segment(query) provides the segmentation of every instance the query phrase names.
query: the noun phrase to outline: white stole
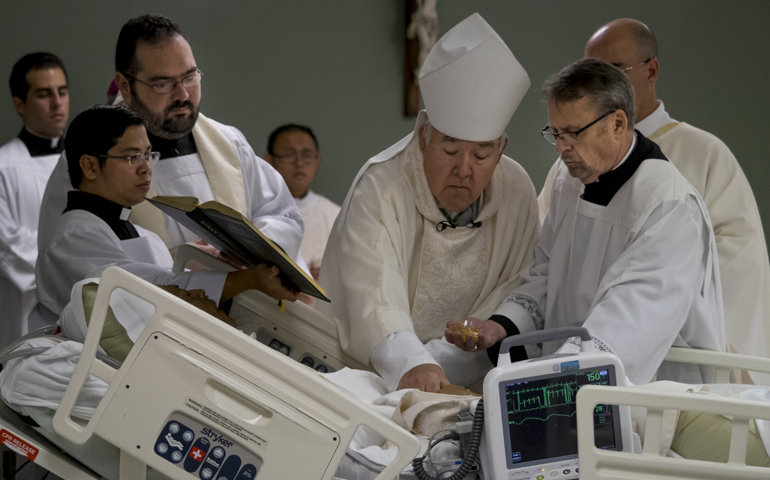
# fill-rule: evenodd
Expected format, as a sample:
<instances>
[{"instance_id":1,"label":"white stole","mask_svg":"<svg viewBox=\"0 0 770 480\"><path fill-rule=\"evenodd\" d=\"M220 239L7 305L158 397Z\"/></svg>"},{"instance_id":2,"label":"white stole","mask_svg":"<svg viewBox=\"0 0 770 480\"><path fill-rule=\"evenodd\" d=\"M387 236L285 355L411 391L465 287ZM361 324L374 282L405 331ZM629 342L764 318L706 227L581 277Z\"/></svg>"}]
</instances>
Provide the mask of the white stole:
<instances>
[{"instance_id":1,"label":"white stole","mask_svg":"<svg viewBox=\"0 0 770 480\"><path fill-rule=\"evenodd\" d=\"M197 120L192 131L199 154L216 201L248 216L243 175L239 158L233 145L212 120L199 113ZM131 222L157 234L170 249L178 245L170 245L165 224L165 216L161 211L148 202L142 202L132 208ZM152 183L146 198L151 198L158 195ZM127 106L119 92L114 104Z\"/></svg>"}]
</instances>

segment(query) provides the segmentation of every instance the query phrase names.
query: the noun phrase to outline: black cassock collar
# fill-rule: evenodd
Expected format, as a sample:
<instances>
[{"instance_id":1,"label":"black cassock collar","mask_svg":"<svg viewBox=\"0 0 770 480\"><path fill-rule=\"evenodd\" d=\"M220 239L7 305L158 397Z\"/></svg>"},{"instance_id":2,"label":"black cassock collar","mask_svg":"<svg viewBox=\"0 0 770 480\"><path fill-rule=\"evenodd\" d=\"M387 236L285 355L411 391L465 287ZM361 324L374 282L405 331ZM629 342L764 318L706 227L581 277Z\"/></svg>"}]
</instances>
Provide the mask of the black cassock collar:
<instances>
[{"instance_id":1,"label":"black cassock collar","mask_svg":"<svg viewBox=\"0 0 770 480\"><path fill-rule=\"evenodd\" d=\"M59 154L64 150L64 140L63 136L56 139L47 139L39 137L29 132L26 128L22 128L22 129L18 136L22 140L32 157Z\"/></svg>"},{"instance_id":2,"label":"black cassock collar","mask_svg":"<svg viewBox=\"0 0 770 480\"><path fill-rule=\"evenodd\" d=\"M160 153L160 160L188 155L197 153L197 147L192 133L178 139L167 139L159 137L148 132L148 138L152 146L152 150Z\"/></svg>"},{"instance_id":3,"label":"black cassock collar","mask_svg":"<svg viewBox=\"0 0 770 480\"><path fill-rule=\"evenodd\" d=\"M600 176L596 182L586 185L584 192L580 197L585 201L603 206L607 206L618 191L633 175L644 160L653 159L668 161L658 145L642 135L638 130L635 130L637 138L637 144L633 151L625 161L617 168Z\"/></svg>"},{"instance_id":4,"label":"black cassock collar","mask_svg":"<svg viewBox=\"0 0 770 480\"><path fill-rule=\"evenodd\" d=\"M68 192L68 197L67 206L63 213L74 210L83 210L92 213L107 223L120 240L126 240L140 237L133 224L128 220L131 210L100 196L76 190Z\"/></svg>"}]
</instances>

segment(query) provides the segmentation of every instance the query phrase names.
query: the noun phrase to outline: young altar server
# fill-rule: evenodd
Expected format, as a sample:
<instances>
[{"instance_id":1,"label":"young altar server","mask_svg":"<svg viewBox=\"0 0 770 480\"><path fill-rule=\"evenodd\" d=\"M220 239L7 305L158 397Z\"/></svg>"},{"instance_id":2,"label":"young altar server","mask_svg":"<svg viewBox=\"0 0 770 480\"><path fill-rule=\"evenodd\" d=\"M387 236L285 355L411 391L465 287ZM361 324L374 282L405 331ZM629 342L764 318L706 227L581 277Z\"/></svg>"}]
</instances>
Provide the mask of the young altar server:
<instances>
[{"instance_id":1,"label":"young altar server","mask_svg":"<svg viewBox=\"0 0 770 480\"><path fill-rule=\"evenodd\" d=\"M37 255L37 239L39 210L46 184L64 146L62 138L69 115L69 95L67 74L62 60L53 54L40 52L26 55L15 63L9 81L14 106L24 125L18 136L0 147L0 304L4 310L0 323L0 349L22 335L43 325L28 324L28 317L35 303L36 295L34 272Z\"/></svg>"},{"instance_id":2,"label":"young altar server","mask_svg":"<svg viewBox=\"0 0 770 480\"><path fill-rule=\"evenodd\" d=\"M230 273L218 272L190 272L178 274L171 273L172 259L167 247L156 234L132 223L128 219L133 207L143 202L150 187L154 164L158 162L159 154L152 151L142 119L127 108L115 106L95 106L78 115L68 130L66 143L68 167L73 190L68 193L66 207L51 229L51 234L41 245L36 271L39 305L50 316L58 317L70 298L71 289L75 283L89 276L97 276L106 266L117 265L155 284L174 284L188 290L203 289L211 299L219 302L227 300L247 289L258 289L277 299L297 300L298 294L285 288L277 276L278 268L261 264L254 268Z\"/></svg>"}]
</instances>

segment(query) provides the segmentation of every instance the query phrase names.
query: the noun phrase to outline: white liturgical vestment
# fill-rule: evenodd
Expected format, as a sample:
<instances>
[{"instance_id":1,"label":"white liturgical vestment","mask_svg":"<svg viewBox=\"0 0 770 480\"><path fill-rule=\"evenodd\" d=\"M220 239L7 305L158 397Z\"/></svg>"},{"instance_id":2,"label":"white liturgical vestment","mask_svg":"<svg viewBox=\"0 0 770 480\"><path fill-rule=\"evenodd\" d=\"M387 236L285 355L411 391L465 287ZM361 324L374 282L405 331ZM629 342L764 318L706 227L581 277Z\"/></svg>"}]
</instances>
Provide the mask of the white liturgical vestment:
<instances>
[{"instance_id":1,"label":"white liturgical vestment","mask_svg":"<svg viewBox=\"0 0 770 480\"><path fill-rule=\"evenodd\" d=\"M598 349L611 352L621 358L628 378L635 384L648 383L658 371L658 378L703 384L711 372L679 364L660 364L671 346L682 346L719 351L726 349L716 247L707 211L699 195L669 161L659 159L663 156L655 145L637 132L637 146L615 170L599 177L599 181L587 186L571 176L561 160L555 172L550 204L531 268L523 275L524 283L503 302L496 313L512 320L521 333L546 328L582 326L588 329ZM589 189L605 189L614 185L620 189L605 198L606 206L584 198ZM553 354L561 346L557 341L542 345L542 355ZM576 350L578 340L572 339L562 348ZM530 357L540 354L536 347L530 346L526 350ZM617 180L625 174L632 174L626 181Z\"/></svg>"},{"instance_id":2,"label":"white liturgical vestment","mask_svg":"<svg viewBox=\"0 0 770 480\"><path fill-rule=\"evenodd\" d=\"M762 225L756 201L748 181L734 155L722 141L710 133L671 118L661 101L656 111L635 125L640 132L659 145L663 152L701 196L708 210L717 244L725 319L726 340L737 353L764 357L770 356L770 264ZM542 219L548 209L555 169L562 162L558 160L550 172L538 200ZM753 382L770 386L770 376L751 372Z\"/></svg>"},{"instance_id":3,"label":"white liturgical vestment","mask_svg":"<svg viewBox=\"0 0 770 480\"><path fill-rule=\"evenodd\" d=\"M104 220L92 213L82 210L71 210L60 216L47 242L41 245L36 271L39 303L35 313L39 311L43 318L55 322L70 298L72 287L78 282L89 277L99 276L107 266L118 266L154 284L160 285L173 284L188 290L203 289L212 300L219 302L227 274L223 272L188 272L180 274L172 274L173 261L167 248L157 235L135 225L139 238L121 240Z\"/></svg>"},{"instance_id":4,"label":"white liturgical vestment","mask_svg":"<svg viewBox=\"0 0 770 480\"><path fill-rule=\"evenodd\" d=\"M303 222L287 186L279 173L263 160L257 157L241 132L237 129L199 115L193 134L198 151L190 154L161 159L154 167L149 197L156 195L193 196L203 203L214 199L242 213L269 238L282 247L293 260L297 261L303 230ZM67 192L72 190L67 170L66 151L55 168L47 187L41 208L39 238L40 246L50 238L51 226L62 212L66 203ZM198 237L149 204L139 204L132 215L132 222L158 234L170 249ZM138 211L143 214L140 219L136 218Z\"/></svg>"},{"instance_id":5,"label":"white liturgical vestment","mask_svg":"<svg viewBox=\"0 0 770 480\"><path fill-rule=\"evenodd\" d=\"M34 269L37 256L37 236L39 209L45 187L60 154L32 155L21 138L15 138L0 148L0 305L2 309L2 320L0 320L0 350L14 340L27 333L29 329L27 319L35 303L36 298ZM51 140L39 139L50 144Z\"/></svg>"},{"instance_id":6,"label":"white liturgical vestment","mask_svg":"<svg viewBox=\"0 0 770 480\"><path fill-rule=\"evenodd\" d=\"M335 220L340 210L340 206L323 196L309 190L303 198L294 198L304 223L304 234L300 248L302 254L309 267L320 266L324 251Z\"/></svg>"},{"instance_id":7,"label":"white liturgical vestment","mask_svg":"<svg viewBox=\"0 0 770 480\"><path fill-rule=\"evenodd\" d=\"M469 385L485 374L492 365L485 352L464 352L442 339L446 322L472 316L486 318L519 281L519 272L531 261L538 232L537 206L532 184L524 169L508 157L503 156L482 196L475 222L479 224L439 230L436 226L444 219L428 186L416 135L410 134L394 146L367 162L352 185L333 228L324 256L320 282L332 300L332 304L321 304L316 307L336 319L343 349L360 362L371 363L394 391L403 373L420 364L439 364L452 384Z\"/></svg>"}]
</instances>

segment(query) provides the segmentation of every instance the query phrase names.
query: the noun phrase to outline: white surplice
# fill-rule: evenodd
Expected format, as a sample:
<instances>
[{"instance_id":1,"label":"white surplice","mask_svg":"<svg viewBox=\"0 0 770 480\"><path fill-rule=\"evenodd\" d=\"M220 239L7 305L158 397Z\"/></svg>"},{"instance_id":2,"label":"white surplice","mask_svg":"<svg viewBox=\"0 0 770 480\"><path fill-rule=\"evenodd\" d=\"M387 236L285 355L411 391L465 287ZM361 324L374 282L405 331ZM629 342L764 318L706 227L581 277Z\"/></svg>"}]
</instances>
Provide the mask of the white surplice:
<instances>
[{"instance_id":1,"label":"white surplice","mask_svg":"<svg viewBox=\"0 0 770 480\"><path fill-rule=\"evenodd\" d=\"M476 221L482 223L478 229L460 226L439 231L435 226L444 219L430 191L422 165L423 159L414 134L410 134L392 147L366 163L354 182L335 222L324 256L320 282L332 300L331 304L316 304L319 310L337 319L338 332L344 350L359 361L372 364L393 391L404 373L419 364L439 364L453 384L469 385L484 375L491 365L485 352L466 353L442 339L446 322L469 316L486 318L520 280L518 273L533 259L533 249L539 232L536 200L532 183L523 168L508 157L503 156L483 194Z\"/></svg>"},{"instance_id":2,"label":"white surplice","mask_svg":"<svg viewBox=\"0 0 770 480\"><path fill-rule=\"evenodd\" d=\"M623 362L627 376L635 384L648 383L658 371L658 378L703 384L710 372L675 364L659 366L671 345L725 351L725 340L716 246L705 207L698 194L670 162L656 159L645 159L605 207L580 198L586 188L578 179L572 178L562 161L555 170L550 206L537 247L535 261L527 273L523 274L524 283L503 302L496 313L510 318L522 333L547 328L582 326L589 330L598 348L616 354ZM534 346L527 347L529 357L555 353L562 342L543 343L542 353ZM579 339L564 344L563 351L577 351Z\"/></svg>"},{"instance_id":3,"label":"white surplice","mask_svg":"<svg viewBox=\"0 0 770 480\"><path fill-rule=\"evenodd\" d=\"M3 314L0 323L0 349L28 332L27 319L35 303L35 279L34 272L38 249L37 238L39 209L45 187L60 154L32 157L21 138L15 138L0 148L0 304Z\"/></svg>"},{"instance_id":4,"label":"white surplice","mask_svg":"<svg viewBox=\"0 0 770 480\"><path fill-rule=\"evenodd\" d=\"M269 238L282 247L291 258L297 261L303 230L303 222L284 180L276 170L256 155L241 132L236 128L206 119L211 128L216 128L230 145L212 144L213 149L222 148L224 156L234 151L241 168L245 210L241 212ZM195 154L163 159L154 166L151 190L160 195L195 196L201 203L216 199L199 151ZM69 179L65 152L54 169L44 195L40 215L39 244L47 242L51 234L51 226L64 209L68 191L73 190ZM166 242L169 248L173 248L198 237L169 218L165 217ZM136 221L140 227L153 228Z\"/></svg>"},{"instance_id":5,"label":"white surplice","mask_svg":"<svg viewBox=\"0 0 770 480\"><path fill-rule=\"evenodd\" d=\"M734 155L722 141L713 135L683 122L678 122L670 117L661 101L657 109L635 126L640 132L659 145L663 152L701 196L708 210L717 243L724 308L726 340L738 353L763 357L770 357L770 265L764 233L756 201L748 181ZM541 221L548 210L553 179L560 160L556 161L538 198ZM770 386L770 375L751 373L754 382Z\"/></svg>"},{"instance_id":6,"label":"white surplice","mask_svg":"<svg viewBox=\"0 0 770 480\"><path fill-rule=\"evenodd\" d=\"M301 253L309 266L320 266L324 251L335 220L340 210L340 206L323 196L309 190L303 198L294 198L303 220L305 230L300 249Z\"/></svg>"},{"instance_id":7,"label":"white surplice","mask_svg":"<svg viewBox=\"0 0 770 480\"><path fill-rule=\"evenodd\" d=\"M189 272L177 274L171 272L173 261L167 248L157 235L135 225L139 238L120 240L106 222L92 213L82 210L71 210L61 216L53 227L52 232L46 243L41 245L36 270L39 304L32 315L39 313L44 320L55 322L62 310L69 301L73 285L88 277L99 276L106 267L116 265L156 285L174 284L186 290L203 289L212 300L219 302L227 274L222 272Z\"/></svg>"}]
</instances>

